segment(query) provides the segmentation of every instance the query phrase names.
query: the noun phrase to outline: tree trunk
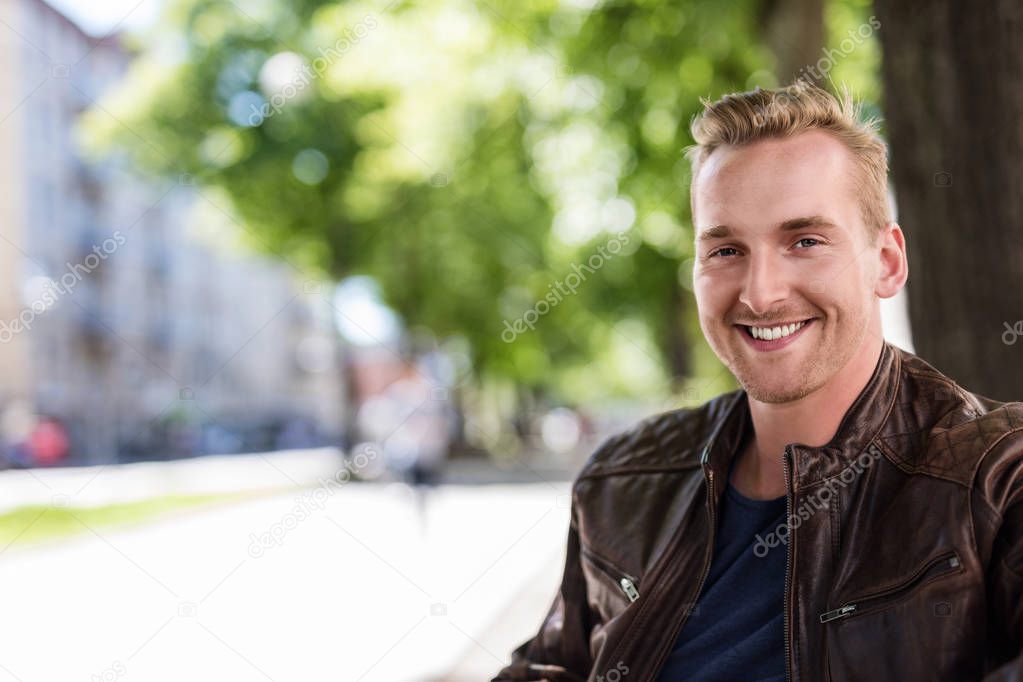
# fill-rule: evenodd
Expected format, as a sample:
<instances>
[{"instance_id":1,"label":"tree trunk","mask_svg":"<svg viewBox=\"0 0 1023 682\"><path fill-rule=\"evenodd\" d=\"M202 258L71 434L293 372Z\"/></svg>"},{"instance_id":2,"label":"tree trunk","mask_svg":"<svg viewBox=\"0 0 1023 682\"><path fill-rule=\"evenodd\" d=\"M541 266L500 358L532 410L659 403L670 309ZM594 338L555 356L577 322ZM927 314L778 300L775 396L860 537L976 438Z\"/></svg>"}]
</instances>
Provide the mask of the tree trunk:
<instances>
[{"instance_id":1,"label":"tree trunk","mask_svg":"<svg viewBox=\"0 0 1023 682\"><path fill-rule=\"evenodd\" d=\"M681 287L677 284L668 288L665 317L667 328L667 332L665 336L665 352L668 362L672 392L679 392L691 372L691 356L692 349L689 340L685 323L686 316L690 313L687 301L682 295Z\"/></svg>"},{"instance_id":2,"label":"tree trunk","mask_svg":"<svg viewBox=\"0 0 1023 682\"><path fill-rule=\"evenodd\" d=\"M347 456L352 456L351 449L358 441L360 435L358 431L357 414L361 397L358 392L355 374L355 365L352 348L344 338L332 319L331 324L331 337L333 341L339 381L341 403L340 407L340 447Z\"/></svg>"},{"instance_id":3,"label":"tree trunk","mask_svg":"<svg viewBox=\"0 0 1023 682\"><path fill-rule=\"evenodd\" d=\"M906 234L910 266L907 288L915 352L966 388L998 400L1023 400L1023 124L1023 4L1016 0L993 0L975 5L949 0L922 2L877 0L875 5L883 51L885 110L900 225Z\"/></svg>"},{"instance_id":4,"label":"tree trunk","mask_svg":"<svg viewBox=\"0 0 1023 682\"><path fill-rule=\"evenodd\" d=\"M816 65L823 55L822 50L825 44L823 14L823 0L765 0L760 9L760 22L763 39L775 57L775 74L782 85L787 85L800 78L819 84L820 80Z\"/></svg>"}]
</instances>

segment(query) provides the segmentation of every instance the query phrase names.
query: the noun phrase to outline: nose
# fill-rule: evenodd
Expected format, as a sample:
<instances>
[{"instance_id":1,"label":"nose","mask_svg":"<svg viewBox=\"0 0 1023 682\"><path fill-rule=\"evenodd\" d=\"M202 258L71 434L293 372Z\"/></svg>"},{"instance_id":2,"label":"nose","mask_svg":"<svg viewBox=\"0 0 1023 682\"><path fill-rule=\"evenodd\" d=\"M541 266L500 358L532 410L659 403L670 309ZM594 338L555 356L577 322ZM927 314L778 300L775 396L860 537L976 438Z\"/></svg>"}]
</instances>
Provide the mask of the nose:
<instances>
[{"instance_id":1,"label":"nose","mask_svg":"<svg viewBox=\"0 0 1023 682\"><path fill-rule=\"evenodd\" d=\"M743 287L739 298L755 315L762 315L773 308L776 303L783 301L789 296L790 288L783 264L777 261L769 250L763 250L750 255L747 260L748 265L744 277Z\"/></svg>"}]
</instances>

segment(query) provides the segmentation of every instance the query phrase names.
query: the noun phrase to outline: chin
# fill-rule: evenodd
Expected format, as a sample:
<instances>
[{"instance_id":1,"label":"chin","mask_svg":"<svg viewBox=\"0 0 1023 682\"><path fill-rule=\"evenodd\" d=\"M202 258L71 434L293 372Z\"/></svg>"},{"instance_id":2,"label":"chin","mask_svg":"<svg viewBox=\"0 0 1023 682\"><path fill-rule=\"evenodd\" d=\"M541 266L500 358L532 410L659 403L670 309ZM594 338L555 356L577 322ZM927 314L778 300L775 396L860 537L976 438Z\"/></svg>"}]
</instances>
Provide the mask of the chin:
<instances>
[{"instance_id":1,"label":"chin","mask_svg":"<svg viewBox=\"0 0 1023 682\"><path fill-rule=\"evenodd\" d=\"M798 370L782 374L776 371L761 372L747 366L745 373L735 375L740 384L751 398L760 402L776 404L797 401L811 394L823 386L827 380L827 372L822 371L820 364L814 359L799 360Z\"/></svg>"},{"instance_id":2,"label":"chin","mask_svg":"<svg viewBox=\"0 0 1023 682\"><path fill-rule=\"evenodd\" d=\"M759 384L747 384L744 388L749 397L759 402L773 404L779 404L791 402L801 399L810 394L813 389L809 385L766 386Z\"/></svg>"}]
</instances>

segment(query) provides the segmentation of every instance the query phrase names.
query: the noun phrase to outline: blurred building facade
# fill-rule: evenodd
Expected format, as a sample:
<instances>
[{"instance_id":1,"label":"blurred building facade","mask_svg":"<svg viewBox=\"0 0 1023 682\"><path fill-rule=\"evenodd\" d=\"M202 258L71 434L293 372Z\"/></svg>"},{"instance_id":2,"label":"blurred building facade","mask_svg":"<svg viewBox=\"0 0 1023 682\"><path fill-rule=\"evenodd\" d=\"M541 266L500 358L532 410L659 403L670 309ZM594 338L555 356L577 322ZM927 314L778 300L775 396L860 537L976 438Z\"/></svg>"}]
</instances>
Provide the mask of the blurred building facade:
<instances>
[{"instance_id":1,"label":"blurred building facade","mask_svg":"<svg viewBox=\"0 0 1023 682\"><path fill-rule=\"evenodd\" d=\"M313 445L336 441L340 431L343 393L327 284L309 280L278 260L224 251L198 240L189 229L196 203L206 201L186 176L165 184L140 179L115 158L87 164L75 143L75 120L125 71L131 59L115 37L99 39L89 36L42 0L1 0L0 9L0 149L0 319L0 414L52 416L66 427L70 439L69 462L90 463ZM6 444L25 436L26 419L0 419Z\"/></svg>"}]
</instances>

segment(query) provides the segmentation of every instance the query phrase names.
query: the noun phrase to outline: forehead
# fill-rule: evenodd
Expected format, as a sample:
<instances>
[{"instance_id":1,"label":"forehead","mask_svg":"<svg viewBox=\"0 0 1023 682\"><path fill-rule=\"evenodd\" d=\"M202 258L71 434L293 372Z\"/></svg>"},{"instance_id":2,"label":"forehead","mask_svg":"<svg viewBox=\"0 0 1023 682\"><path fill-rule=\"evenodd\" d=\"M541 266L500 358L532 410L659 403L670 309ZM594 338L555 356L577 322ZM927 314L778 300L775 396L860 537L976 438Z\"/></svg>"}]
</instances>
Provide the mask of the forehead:
<instances>
[{"instance_id":1,"label":"forehead","mask_svg":"<svg viewBox=\"0 0 1023 682\"><path fill-rule=\"evenodd\" d=\"M708 225L727 224L754 229L761 226L776 225L795 217L817 215L829 215L849 228L858 220L859 206L854 188L855 168L851 153L841 142L823 131L809 131L787 138L770 138L739 147L727 146L716 149L706 160L699 170L693 198L698 230Z\"/></svg>"}]
</instances>

